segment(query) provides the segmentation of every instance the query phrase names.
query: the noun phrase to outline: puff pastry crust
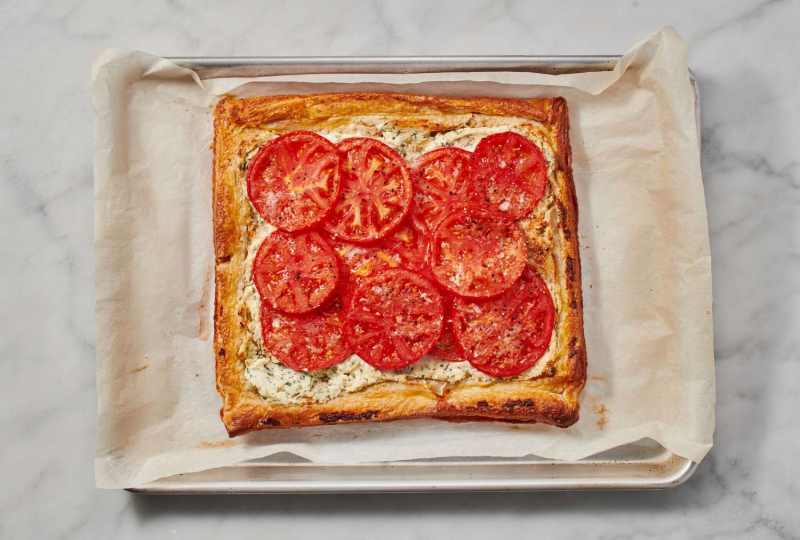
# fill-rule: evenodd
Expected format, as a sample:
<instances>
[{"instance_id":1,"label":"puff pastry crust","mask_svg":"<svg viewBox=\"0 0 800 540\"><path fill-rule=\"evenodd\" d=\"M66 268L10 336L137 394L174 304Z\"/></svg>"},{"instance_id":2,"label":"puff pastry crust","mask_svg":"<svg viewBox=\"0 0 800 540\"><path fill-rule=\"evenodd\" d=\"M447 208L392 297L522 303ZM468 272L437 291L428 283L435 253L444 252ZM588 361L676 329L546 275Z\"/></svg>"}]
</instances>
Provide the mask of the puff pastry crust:
<instances>
[{"instance_id":1,"label":"puff pastry crust","mask_svg":"<svg viewBox=\"0 0 800 540\"><path fill-rule=\"evenodd\" d=\"M564 98L538 99L463 98L381 93L348 93L237 99L226 97L216 106L214 127L213 212L216 265L215 320L216 384L223 401L221 417L231 437L258 429L414 418L435 418L459 421L472 419L543 423L564 427L574 424L580 415L578 398L586 380L586 361L578 233L578 207L572 175L568 108ZM389 119L395 126L408 126L438 132L462 125L473 115L535 120L548 132L556 166L548 178L553 207L552 236L545 244L526 233L537 224L524 225L529 246L529 263L535 266L547 283L557 307L554 353L545 370L534 380L498 379L488 384L438 384L433 381L382 382L322 403L280 404L264 400L244 376L244 361L239 351L249 332L237 309L246 272L246 248L251 240L249 224L253 216L243 187L241 161L248 144L259 131L323 130L349 124L356 117L377 116Z\"/></svg>"}]
</instances>

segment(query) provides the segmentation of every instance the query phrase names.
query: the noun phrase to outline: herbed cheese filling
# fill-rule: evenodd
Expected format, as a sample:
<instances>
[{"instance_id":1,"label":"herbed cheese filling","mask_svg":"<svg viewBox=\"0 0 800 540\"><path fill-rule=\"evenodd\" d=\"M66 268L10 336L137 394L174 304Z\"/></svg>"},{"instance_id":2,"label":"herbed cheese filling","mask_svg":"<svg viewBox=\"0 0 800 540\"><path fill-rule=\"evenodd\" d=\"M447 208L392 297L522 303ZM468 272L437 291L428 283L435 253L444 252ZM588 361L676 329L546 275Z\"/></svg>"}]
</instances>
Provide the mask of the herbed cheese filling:
<instances>
[{"instance_id":1,"label":"herbed cheese filling","mask_svg":"<svg viewBox=\"0 0 800 540\"><path fill-rule=\"evenodd\" d=\"M260 317L261 301L252 279L252 271L255 255L264 238L276 230L253 211L258 223L246 252L244 279L239 288L240 305L238 310L247 328L248 337L240 347L239 356L244 359L246 380L253 385L265 401L284 404L322 403L349 393L357 392L378 383L392 381L398 382L421 381L437 383L442 387L449 385L487 385L498 380L475 369L467 362L454 363L427 356L409 367L399 370L379 370L362 361L357 355L352 355L340 364L313 372L296 371L281 364L263 346ZM545 156L548 172L548 190L530 217L531 226L524 226L525 233L552 239L553 197L551 187L555 181L555 157L547 127L528 119L474 115L467 126L441 132L431 133L419 128L402 128L394 126L385 117L361 117L347 127L316 131L334 143L352 137L368 137L380 140L396 150L409 162L426 152L444 146L452 146L472 151L480 140L490 134L513 130L535 142ZM557 313L554 333L548 349L539 361L525 372L508 380L530 380L540 377L553 362L560 319L558 297L553 295ZM254 145L240 165L243 172L260 146ZM240 177L246 194L244 171ZM260 145L278 135L260 140Z\"/></svg>"}]
</instances>

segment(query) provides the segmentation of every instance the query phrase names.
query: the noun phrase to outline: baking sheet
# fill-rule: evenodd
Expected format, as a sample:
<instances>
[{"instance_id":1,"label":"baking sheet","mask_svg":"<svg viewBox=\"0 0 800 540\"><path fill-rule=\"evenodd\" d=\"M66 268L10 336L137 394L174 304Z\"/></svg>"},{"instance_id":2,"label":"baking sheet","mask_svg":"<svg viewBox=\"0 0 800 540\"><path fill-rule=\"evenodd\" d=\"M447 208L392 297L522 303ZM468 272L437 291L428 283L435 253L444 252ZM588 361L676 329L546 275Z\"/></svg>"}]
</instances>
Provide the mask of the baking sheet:
<instances>
[{"instance_id":1,"label":"baking sheet","mask_svg":"<svg viewBox=\"0 0 800 540\"><path fill-rule=\"evenodd\" d=\"M364 463L355 465L314 463L291 454L284 453L213 469L163 478L129 489L136 493L162 494L329 493L477 491L579 490L668 489L682 484L695 472L697 463L671 452L655 441L645 439L576 461L549 460L533 456L510 459L487 458L446 458ZM245 71L257 76L282 74L286 71L297 73L331 73L333 68L323 60L308 61L299 66L268 59L234 59L170 58L173 63L193 69L201 77L220 77ZM454 71L467 66L474 71L497 71L496 67L513 65L521 71L542 70L546 72L568 69L579 73L579 62L584 61L584 71L611 71L621 57L586 57L576 58L543 57L509 60L502 57L474 57L452 60ZM345 65L335 64L336 68L364 72L420 72L424 69L447 71L441 59L394 58L383 67L378 59L351 59ZM695 95L695 116L698 135L700 131L700 94L696 79L689 71Z\"/></svg>"},{"instance_id":2,"label":"baking sheet","mask_svg":"<svg viewBox=\"0 0 800 540\"><path fill-rule=\"evenodd\" d=\"M707 228L684 46L672 29L666 29L649 37L624 57L614 72L558 76L512 73L472 73L363 76L294 75L242 86L243 80L206 80L163 59L125 51L105 51L95 61L97 245L98 386L101 417L96 479L99 487L126 487L171 474L201 470L287 450L318 462L338 463L450 456L520 456L536 454L550 458L576 459L644 437L653 438L680 455L699 461L712 444L714 391ZM565 94L571 106L575 174L580 205L590 378L582 400L582 421L568 430L539 426L448 424L430 421L263 432L228 441L216 420L219 401L213 390L213 354L210 348L210 221L208 205L210 198L210 110L214 94L235 90L239 94L388 89L440 94L522 96Z\"/></svg>"}]
</instances>

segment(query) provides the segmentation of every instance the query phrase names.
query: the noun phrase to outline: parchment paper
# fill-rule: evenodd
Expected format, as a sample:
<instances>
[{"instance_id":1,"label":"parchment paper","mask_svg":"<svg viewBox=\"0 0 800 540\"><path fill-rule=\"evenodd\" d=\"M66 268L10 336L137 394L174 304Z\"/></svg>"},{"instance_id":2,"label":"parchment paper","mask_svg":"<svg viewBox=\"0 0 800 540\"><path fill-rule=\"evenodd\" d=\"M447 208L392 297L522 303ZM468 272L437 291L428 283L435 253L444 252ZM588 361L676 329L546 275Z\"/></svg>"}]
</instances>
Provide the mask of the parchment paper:
<instances>
[{"instance_id":1,"label":"parchment paper","mask_svg":"<svg viewBox=\"0 0 800 540\"><path fill-rule=\"evenodd\" d=\"M287 451L314 461L337 463L454 456L537 456L573 460L649 436L678 454L700 462L712 445L715 392L712 337L710 257L693 96L688 76L685 46L673 28L655 32L630 50L613 72L557 76L515 73L462 73L410 75L321 75L201 81L195 73L145 53L115 49L98 53L93 66L95 121L95 226L97 349L99 424L96 476L97 487L125 488L170 475L216 467ZM574 175L579 199L589 377L581 402L581 420L571 428L426 421L266 431L229 440L219 418L220 399L215 388L212 344L213 258L211 219L212 107L222 92L244 96L368 90L471 96L533 97L563 95L570 104Z\"/></svg>"}]
</instances>

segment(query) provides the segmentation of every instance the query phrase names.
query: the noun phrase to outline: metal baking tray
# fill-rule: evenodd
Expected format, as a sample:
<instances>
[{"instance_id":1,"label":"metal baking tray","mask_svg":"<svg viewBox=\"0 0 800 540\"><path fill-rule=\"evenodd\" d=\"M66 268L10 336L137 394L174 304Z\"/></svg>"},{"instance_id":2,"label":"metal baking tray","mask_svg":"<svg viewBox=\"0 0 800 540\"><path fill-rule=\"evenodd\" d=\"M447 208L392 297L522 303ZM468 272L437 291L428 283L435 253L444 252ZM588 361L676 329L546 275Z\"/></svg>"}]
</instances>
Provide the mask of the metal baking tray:
<instances>
[{"instance_id":1,"label":"metal baking tray","mask_svg":"<svg viewBox=\"0 0 800 540\"><path fill-rule=\"evenodd\" d=\"M654 441L647 439L626 445L578 461L561 461L530 456L519 458L445 458L347 465L316 463L285 453L214 469L164 478L131 488L132 492L162 494L189 494L399 492L659 489L675 487L686 481L695 470L698 464L673 453ZM620 56L456 56L449 57L340 57L169 58L172 62L196 71L201 79L333 73L414 73L512 71L557 74L613 70ZM690 71L688 76L695 90L696 115L699 134L700 104L696 79Z\"/></svg>"}]
</instances>

